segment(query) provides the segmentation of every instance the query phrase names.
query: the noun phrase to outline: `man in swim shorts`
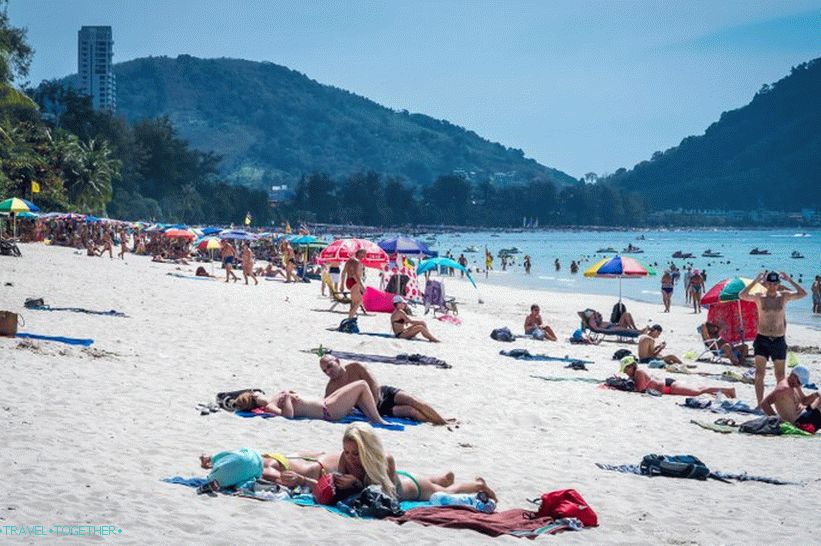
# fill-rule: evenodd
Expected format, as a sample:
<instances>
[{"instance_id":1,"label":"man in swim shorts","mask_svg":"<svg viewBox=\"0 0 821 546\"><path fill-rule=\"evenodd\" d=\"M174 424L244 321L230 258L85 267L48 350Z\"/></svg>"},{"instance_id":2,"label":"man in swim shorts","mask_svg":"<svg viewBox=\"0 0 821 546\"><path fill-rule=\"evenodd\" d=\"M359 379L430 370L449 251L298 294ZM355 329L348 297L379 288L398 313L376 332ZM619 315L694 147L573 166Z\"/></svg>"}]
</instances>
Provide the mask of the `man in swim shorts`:
<instances>
[{"instance_id":1,"label":"man in swim shorts","mask_svg":"<svg viewBox=\"0 0 821 546\"><path fill-rule=\"evenodd\" d=\"M227 283L232 276L235 283L238 280L238 276L233 272L233 267L236 257L236 250L228 239L221 241L221 255L223 266L226 272L226 277L225 282Z\"/></svg>"},{"instance_id":2,"label":"man in swim shorts","mask_svg":"<svg viewBox=\"0 0 821 546\"><path fill-rule=\"evenodd\" d=\"M821 400L818 392L808 395L803 394L801 387L809 383L809 370L803 366L798 366L793 369L788 377L779 381L774 390L763 399L759 406L767 415L777 415L784 421L798 425L811 425L815 431L821 430L821 411L819 407Z\"/></svg>"},{"instance_id":3,"label":"man in swim shorts","mask_svg":"<svg viewBox=\"0 0 821 546\"><path fill-rule=\"evenodd\" d=\"M785 365L787 350L787 344L785 338L786 327L785 306L788 301L800 299L806 295L806 291L785 273L771 271L761 273L738 294L741 300L755 302L758 310L758 323L757 334L753 344L756 371L755 378L755 390L758 404L762 403L764 392L764 383L767 360L772 359L776 381L781 383L785 378ZM781 278L791 284L796 291L779 290ZM758 284L763 284L766 290L764 294L751 292Z\"/></svg>"},{"instance_id":4,"label":"man in swim shorts","mask_svg":"<svg viewBox=\"0 0 821 546\"><path fill-rule=\"evenodd\" d=\"M351 362L343 366L338 358L331 354L325 354L320 359L320 368L329 378L325 393L326 397L342 387L354 381L363 380L368 384L377 403L377 409L380 415L405 418L423 422L429 422L435 425L443 425L448 422L428 404L398 388L385 385L380 386L368 369L363 364L356 362Z\"/></svg>"},{"instance_id":5,"label":"man in swim shorts","mask_svg":"<svg viewBox=\"0 0 821 546\"><path fill-rule=\"evenodd\" d=\"M654 324L648 333L640 335L638 339L638 354L640 363L648 363L653 360L661 360L668 364L681 363L682 361L674 355L660 355L666 346L665 341L655 346L655 340L659 337L663 330L659 324Z\"/></svg>"},{"instance_id":6,"label":"man in swim shorts","mask_svg":"<svg viewBox=\"0 0 821 546\"><path fill-rule=\"evenodd\" d=\"M362 301L362 297L365 289L363 279L364 268L362 261L366 255L366 250L358 249L354 256L348 259L344 266L342 273L342 278L345 284L345 289L350 292L351 303L348 318L351 319L355 318Z\"/></svg>"}]
</instances>

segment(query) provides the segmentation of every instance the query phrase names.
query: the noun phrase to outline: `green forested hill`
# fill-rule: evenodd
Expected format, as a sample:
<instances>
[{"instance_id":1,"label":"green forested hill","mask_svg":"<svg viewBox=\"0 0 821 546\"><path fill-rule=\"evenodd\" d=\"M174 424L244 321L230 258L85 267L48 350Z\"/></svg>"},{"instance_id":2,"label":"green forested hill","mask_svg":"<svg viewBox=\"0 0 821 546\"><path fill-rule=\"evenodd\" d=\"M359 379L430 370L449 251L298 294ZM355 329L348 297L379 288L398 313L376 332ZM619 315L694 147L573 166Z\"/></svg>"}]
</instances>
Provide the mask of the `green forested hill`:
<instances>
[{"instance_id":1,"label":"green forested hill","mask_svg":"<svg viewBox=\"0 0 821 546\"><path fill-rule=\"evenodd\" d=\"M621 169L607 179L623 189L637 192L646 198L651 208L662 209L681 207L691 209L732 209L763 208L789 210L821 206L821 59L816 59L793 68L790 74L773 85L764 85L749 104L736 110L726 112L701 135L687 137L679 145L664 152L655 152L651 160L640 163L629 171Z\"/></svg>"},{"instance_id":2,"label":"green forested hill","mask_svg":"<svg viewBox=\"0 0 821 546\"><path fill-rule=\"evenodd\" d=\"M424 115L397 112L341 89L320 84L300 73L275 64L232 59L201 59L184 55L176 58L158 57L141 58L116 65L118 113L133 121L167 115L182 136L198 149L222 154L221 170L233 181L253 185L292 181L306 173L323 171L333 176L345 175L370 169L388 175L400 175L412 183L427 183L439 175L457 170L476 173L477 181L495 173L515 173L503 178L508 181L528 181L535 177L552 180L560 186L574 181L570 176L525 158L522 151L487 141L471 131Z\"/></svg>"}]
</instances>

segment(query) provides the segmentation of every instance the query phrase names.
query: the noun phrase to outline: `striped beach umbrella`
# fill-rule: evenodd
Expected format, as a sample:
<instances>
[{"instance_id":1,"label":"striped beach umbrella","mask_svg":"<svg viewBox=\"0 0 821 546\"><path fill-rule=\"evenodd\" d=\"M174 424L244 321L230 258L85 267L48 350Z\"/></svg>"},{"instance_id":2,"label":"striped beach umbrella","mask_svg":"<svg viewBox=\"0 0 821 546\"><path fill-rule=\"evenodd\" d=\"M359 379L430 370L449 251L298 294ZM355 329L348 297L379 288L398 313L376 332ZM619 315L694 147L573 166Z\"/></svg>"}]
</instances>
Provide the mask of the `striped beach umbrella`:
<instances>
[{"instance_id":1,"label":"striped beach umbrella","mask_svg":"<svg viewBox=\"0 0 821 546\"><path fill-rule=\"evenodd\" d=\"M590 278L619 278L619 301L621 301L621 280L624 278L639 278L656 275L656 271L631 257L617 255L611 258L604 258L592 266L584 272L584 276Z\"/></svg>"},{"instance_id":2,"label":"striped beach umbrella","mask_svg":"<svg viewBox=\"0 0 821 546\"><path fill-rule=\"evenodd\" d=\"M758 311L755 302L741 301L739 294L744 288L752 283L752 279L741 277L733 277L721 281L712 287L701 299L701 305L708 308L708 321L719 326L721 338L728 342L735 343L754 339L757 331L758 317ZM764 287L759 284L751 290L752 294L765 292Z\"/></svg>"},{"instance_id":3,"label":"striped beach umbrella","mask_svg":"<svg viewBox=\"0 0 821 546\"><path fill-rule=\"evenodd\" d=\"M33 203L27 200L19 198L10 198L0 202L0 212L12 213L29 212L38 212L40 209Z\"/></svg>"}]
</instances>

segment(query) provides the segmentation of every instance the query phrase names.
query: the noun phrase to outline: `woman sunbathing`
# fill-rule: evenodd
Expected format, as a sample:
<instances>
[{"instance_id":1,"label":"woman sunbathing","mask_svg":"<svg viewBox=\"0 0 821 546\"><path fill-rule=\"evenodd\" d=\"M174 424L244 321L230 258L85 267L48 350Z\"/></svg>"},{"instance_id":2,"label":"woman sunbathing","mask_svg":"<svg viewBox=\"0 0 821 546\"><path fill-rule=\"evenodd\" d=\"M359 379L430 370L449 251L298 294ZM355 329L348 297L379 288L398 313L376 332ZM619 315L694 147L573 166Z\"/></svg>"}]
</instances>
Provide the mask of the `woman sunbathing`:
<instances>
[{"instance_id":1,"label":"woman sunbathing","mask_svg":"<svg viewBox=\"0 0 821 546\"><path fill-rule=\"evenodd\" d=\"M303 417L333 421L339 420L351 413L355 407L359 407L372 423L384 425L388 424L379 415L374 398L366 382L359 380L346 385L328 396L322 400L309 400L303 399L293 391L285 391L281 392L271 399L266 399L259 392L247 391L237 397L234 406L237 411L249 411L260 407L267 413L288 418Z\"/></svg>"},{"instance_id":2,"label":"woman sunbathing","mask_svg":"<svg viewBox=\"0 0 821 546\"><path fill-rule=\"evenodd\" d=\"M295 455L286 456L280 453L272 452L262 453L245 448L238 451L222 452L209 456L204 454L200 456L201 467L213 471L208 475L209 482L217 482L215 489L237 485L236 480L246 481L259 478L288 487L303 485L312 488L323 474L337 472L340 455L320 452L301 452Z\"/></svg>"},{"instance_id":3,"label":"woman sunbathing","mask_svg":"<svg viewBox=\"0 0 821 546\"><path fill-rule=\"evenodd\" d=\"M680 386L677 381L671 378L667 378L662 382L653 378L646 372L638 368L638 363L633 356L629 356L622 359L620 371L625 374L634 381L636 392L646 392L649 388L662 394L686 396L698 396L704 394L715 394L720 392L730 398L736 398L736 392L734 388L704 388L694 389Z\"/></svg>"},{"instance_id":4,"label":"woman sunbathing","mask_svg":"<svg viewBox=\"0 0 821 546\"><path fill-rule=\"evenodd\" d=\"M430 499L433 493L440 492L473 494L483 492L496 501L495 492L489 488L482 477L472 482L454 484L454 473L448 472L440 476L428 478L418 478L406 472L396 469L394 458L391 454L386 454L380 440L374 432L365 428L359 423L352 423L347 427L343 436L343 451L339 457L339 474L334 476L334 484L339 489L358 489L370 485L379 485L385 493L399 500L421 501Z\"/></svg>"},{"instance_id":5,"label":"woman sunbathing","mask_svg":"<svg viewBox=\"0 0 821 546\"><path fill-rule=\"evenodd\" d=\"M632 315L628 312L624 312L616 323L604 321L602 315L596 310L588 309L580 313L580 315L591 330L595 332L604 332L608 330L628 332L637 334L642 334L648 332L649 328L638 329L633 319Z\"/></svg>"},{"instance_id":6,"label":"woman sunbathing","mask_svg":"<svg viewBox=\"0 0 821 546\"><path fill-rule=\"evenodd\" d=\"M397 295L393 299L394 310L391 315L391 323L393 332L397 338L406 339L411 339L420 334L431 342L439 342L428 329L427 325L424 321L416 320L412 320L406 312L407 305L405 299L401 296Z\"/></svg>"}]
</instances>

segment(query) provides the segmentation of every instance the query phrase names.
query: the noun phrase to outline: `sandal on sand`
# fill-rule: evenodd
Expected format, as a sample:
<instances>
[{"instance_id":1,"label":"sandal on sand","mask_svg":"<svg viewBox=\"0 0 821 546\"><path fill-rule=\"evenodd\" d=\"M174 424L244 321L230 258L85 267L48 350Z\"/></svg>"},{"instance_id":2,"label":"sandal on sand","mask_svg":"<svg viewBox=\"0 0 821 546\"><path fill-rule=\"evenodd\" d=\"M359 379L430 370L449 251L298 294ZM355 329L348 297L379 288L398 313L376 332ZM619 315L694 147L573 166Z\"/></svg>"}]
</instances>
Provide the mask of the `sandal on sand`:
<instances>
[{"instance_id":1,"label":"sandal on sand","mask_svg":"<svg viewBox=\"0 0 821 546\"><path fill-rule=\"evenodd\" d=\"M714 422L716 425L734 427L739 427L739 426L733 419L729 418L722 418L720 419L719 419Z\"/></svg>"}]
</instances>

